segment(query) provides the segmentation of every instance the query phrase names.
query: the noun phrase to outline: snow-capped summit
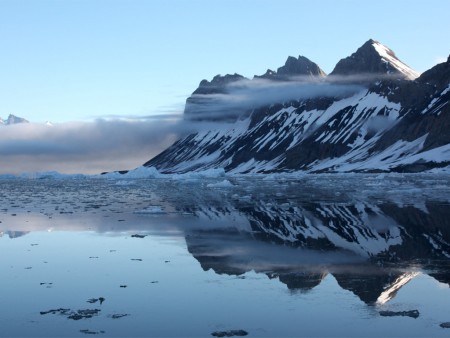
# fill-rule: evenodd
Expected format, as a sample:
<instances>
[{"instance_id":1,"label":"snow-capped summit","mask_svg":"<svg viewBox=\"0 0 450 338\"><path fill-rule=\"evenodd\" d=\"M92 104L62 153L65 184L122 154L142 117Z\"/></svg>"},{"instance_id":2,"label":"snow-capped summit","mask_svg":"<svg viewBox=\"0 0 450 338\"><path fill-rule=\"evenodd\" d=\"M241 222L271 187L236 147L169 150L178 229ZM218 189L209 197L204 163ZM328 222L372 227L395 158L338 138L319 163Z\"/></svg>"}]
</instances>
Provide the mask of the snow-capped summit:
<instances>
[{"instance_id":1,"label":"snow-capped summit","mask_svg":"<svg viewBox=\"0 0 450 338\"><path fill-rule=\"evenodd\" d=\"M229 123L186 136L143 165L156 168L163 173L180 173L217 168L233 173L263 173L299 171L316 173L330 172L417 172L450 166L450 59L425 72L416 79L418 74L398 59L392 51L377 41L369 40L350 56L339 61L332 73L326 77L302 77L302 81L295 82L295 77L288 77L293 81L279 81L280 67L277 72L269 71L264 75L264 81L244 79L242 83L250 86L255 83L263 82L265 91L261 92L257 86L251 93L257 93L243 106L236 106L236 97L226 91L237 86L229 81L241 81L236 75L202 82L203 90L214 83L225 85L221 87L212 86L217 94L196 95L199 89L187 100L185 114ZM281 69L295 72L299 64L306 64L303 58L296 59L291 57ZM286 96L290 89L292 95Z\"/></svg>"},{"instance_id":2,"label":"snow-capped summit","mask_svg":"<svg viewBox=\"0 0 450 338\"><path fill-rule=\"evenodd\" d=\"M389 48L377 41L370 39L365 43L354 53L350 56L339 61L330 75L344 75L367 74L367 73L374 74L401 75L401 77L410 80L417 78L420 74L415 71L398 59L394 52Z\"/></svg>"},{"instance_id":3,"label":"snow-capped summit","mask_svg":"<svg viewBox=\"0 0 450 338\"><path fill-rule=\"evenodd\" d=\"M0 118L0 125L9 125L23 123L29 123L29 121L23 118L10 114L6 120Z\"/></svg>"},{"instance_id":4,"label":"snow-capped summit","mask_svg":"<svg viewBox=\"0 0 450 338\"><path fill-rule=\"evenodd\" d=\"M413 79L418 78L420 74L398 59L393 51L387 47L377 41L372 41L372 45L376 50L382 58L382 60L388 63L393 67L399 71L400 73L404 74L407 79Z\"/></svg>"}]
</instances>

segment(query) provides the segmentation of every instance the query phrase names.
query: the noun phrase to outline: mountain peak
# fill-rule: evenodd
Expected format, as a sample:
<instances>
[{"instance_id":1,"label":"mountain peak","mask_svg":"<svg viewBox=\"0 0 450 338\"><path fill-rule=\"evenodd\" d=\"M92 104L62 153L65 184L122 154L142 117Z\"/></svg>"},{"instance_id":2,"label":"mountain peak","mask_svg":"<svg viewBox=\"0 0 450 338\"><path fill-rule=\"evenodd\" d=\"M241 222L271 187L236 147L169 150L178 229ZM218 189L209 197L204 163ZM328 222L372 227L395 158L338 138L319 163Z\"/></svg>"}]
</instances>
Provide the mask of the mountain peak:
<instances>
[{"instance_id":1,"label":"mountain peak","mask_svg":"<svg viewBox=\"0 0 450 338\"><path fill-rule=\"evenodd\" d=\"M410 80L415 79L420 75L396 57L395 53L392 50L381 43L373 39L369 39L354 53L350 56L339 61L330 75L344 75L365 74L398 75L403 78Z\"/></svg>"},{"instance_id":2,"label":"mountain peak","mask_svg":"<svg viewBox=\"0 0 450 338\"><path fill-rule=\"evenodd\" d=\"M225 93L227 85L234 82L246 79L245 77L239 74L235 73L235 74L217 75L210 81L205 79L200 82L199 87L192 94L212 94Z\"/></svg>"},{"instance_id":3,"label":"mountain peak","mask_svg":"<svg viewBox=\"0 0 450 338\"><path fill-rule=\"evenodd\" d=\"M23 123L29 123L29 121L23 118L16 116L12 114L9 114L8 118L5 120L1 118L0 119L0 125L9 125Z\"/></svg>"},{"instance_id":4,"label":"mountain peak","mask_svg":"<svg viewBox=\"0 0 450 338\"><path fill-rule=\"evenodd\" d=\"M284 66L278 68L277 74L282 75L296 75L319 76L326 76L325 72L315 63L311 61L307 58L301 55L297 58L290 56L287 59Z\"/></svg>"},{"instance_id":5,"label":"mountain peak","mask_svg":"<svg viewBox=\"0 0 450 338\"><path fill-rule=\"evenodd\" d=\"M291 77L296 76L323 77L327 75L318 65L307 58L301 55L297 58L290 56L288 57L284 65L278 68L276 72L269 69L266 72L266 73L260 76L255 76L255 78L261 78L275 80L285 80Z\"/></svg>"},{"instance_id":6,"label":"mountain peak","mask_svg":"<svg viewBox=\"0 0 450 338\"><path fill-rule=\"evenodd\" d=\"M330 80L305 75L312 62L303 57L288 57L284 65L275 71L269 69L260 79L239 81L240 75L219 76L209 81L202 81L200 87L186 100L185 117L187 121L209 121L214 123L211 128L200 129L183 138L143 165L153 167L163 173L182 173L220 168L234 174L288 172L314 173L333 172L418 172L426 171L445 172L450 169L450 135L448 131L450 124L450 58L427 71L414 81L403 79L416 77L416 73L399 60L393 51L374 39L369 39L356 52L337 63ZM380 244L396 243L395 235L387 239L383 234ZM372 247L382 251L368 253L372 255L386 250L377 244ZM378 295L370 301L376 301Z\"/></svg>"}]
</instances>

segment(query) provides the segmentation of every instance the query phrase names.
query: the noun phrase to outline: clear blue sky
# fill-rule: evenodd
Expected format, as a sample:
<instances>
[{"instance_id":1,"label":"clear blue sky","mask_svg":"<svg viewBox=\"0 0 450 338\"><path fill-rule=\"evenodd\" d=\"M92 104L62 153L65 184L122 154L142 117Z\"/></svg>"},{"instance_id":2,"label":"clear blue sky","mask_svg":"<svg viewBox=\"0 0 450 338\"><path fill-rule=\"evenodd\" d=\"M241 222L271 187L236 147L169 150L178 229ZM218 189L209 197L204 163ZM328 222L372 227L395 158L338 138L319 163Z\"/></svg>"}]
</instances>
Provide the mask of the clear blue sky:
<instances>
[{"instance_id":1,"label":"clear blue sky","mask_svg":"<svg viewBox=\"0 0 450 338\"><path fill-rule=\"evenodd\" d=\"M449 22L450 0L409 1L401 0L364 1L360 0L312 0L308 1L272 0L164 0L158 1L76 0L0 0L0 118L12 113L36 122L48 120L59 122L90 119L108 115L141 116L182 110L185 98L195 89L202 78L210 79L215 75L236 72L249 77L264 73L267 68L275 69L283 64L288 55L304 55L321 66L326 72L330 72L338 60L349 55L370 38L378 40L394 50L399 58L416 70L422 72L447 57L450 52L450 26Z\"/></svg>"}]
</instances>

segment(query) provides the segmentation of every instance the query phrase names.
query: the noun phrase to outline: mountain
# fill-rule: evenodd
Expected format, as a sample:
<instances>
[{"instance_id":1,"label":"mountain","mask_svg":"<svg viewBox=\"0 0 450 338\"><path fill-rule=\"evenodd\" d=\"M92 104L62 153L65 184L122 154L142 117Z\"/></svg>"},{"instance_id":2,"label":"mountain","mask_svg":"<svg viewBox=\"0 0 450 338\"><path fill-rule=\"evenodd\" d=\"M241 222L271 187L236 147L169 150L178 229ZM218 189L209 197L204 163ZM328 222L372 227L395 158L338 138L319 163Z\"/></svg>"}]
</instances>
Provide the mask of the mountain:
<instances>
[{"instance_id":1,"label":"mountain","mask_svg":"<svg viewBox=\"0 0 450 338\"><path fill-rule=\"evenodd\" d=\"M315 76L325 77L326 73L315 63L303 56L300 56L297 58L289 56L286 61L284 66L278 68L276 72L269 69L266 72L266 73L260 76L255 76L255 78L271 79L287 80L291 77L300 76L304 76L317 77Z\"/></svg>"},{"instance_id":2,"label":"mountain","mask_svg":"<svg viewBox=\"0 0 450 338\"><path fill-rule=\"evenodd\" d=\"M237 74L232 75L228 74L224 76L216 75L211 81L203 80L200 82L199 86L186 101L184 113L186 118L195 121L236 121L234 120L244 113L242 111L229 113L215 110L216 114L211 114L211 107L215 107L220 106L220 95L226 95L229 91L230 84L231 85L247 79L241 75Z\"/></svg>"},{"instance_id":3,"label":"mountain","mask_svg":"<svg viewBox=\"0 0 450 338\"><path fill-rule=\"evenodd\" d=\"M355 75L380 74L395 75L412 80L418 77L420 75L397 58L394 52L390 49L377 41L371 39L364 44L354 53L350 56L339 61L330 75L344 75L342 76Z\"/></svg>"},{"instance_id":4,"label":"mountain","mask_svg":"<svg viewBox=\"0 0 450 338\"><path fill-rule=\"evenodd\" d=\"M255 76L253 81L239 74L228 74L224 76L218 75L214 77L211 81L206 80L202 80L198 87L186 101L184 113L186 119L193 121L234 122L239 118L248 117L252 112L252 105L242 104L248 94L248 87L254 87L259 85L259 89L266 87L261 86L261 81L270 81L278 84L282 81L301 81L318 79L326 76L326 73L315 63L303 56L295 57L289 56L286 61L284 66L278 68L277 71L267 70L266 73L260 76Z\"/></svg>"},{"instance_id":5,"label":"mountain","mask_svg":"<svg viewBox=\"0 0 450 338\"><path fill-rule=\"evenodd\" d=\"M6 120L0 118L0 125L9 125L23 123L29 123L29 121L23 118L10 114Z\"/></svg>"},{"instance_id":6,"label":"mountain","mask_svg":"<svg viewBox=\"0 0 450 338\"><path fill-rule=\"evenodd\" d=\"M205 120L221 122L215 129L189 134L143 165L152 166L165 173L176 173L218 168L234 173L262 173L299 171L314 172L415 172L450 166L450 106L450 58L445 62L437 65L420 76L395 56L394 52L377 41L369 40L350 56L340 61L328 77L316 67L314 71L304 65L314 64L308 60L291 58L275 72L269 71L264 75L250 80L238 75L217 76L210 82L204 80L186 103L185 115L187 119L194 117L199 121Z\"/></svg>"}]
</instances>

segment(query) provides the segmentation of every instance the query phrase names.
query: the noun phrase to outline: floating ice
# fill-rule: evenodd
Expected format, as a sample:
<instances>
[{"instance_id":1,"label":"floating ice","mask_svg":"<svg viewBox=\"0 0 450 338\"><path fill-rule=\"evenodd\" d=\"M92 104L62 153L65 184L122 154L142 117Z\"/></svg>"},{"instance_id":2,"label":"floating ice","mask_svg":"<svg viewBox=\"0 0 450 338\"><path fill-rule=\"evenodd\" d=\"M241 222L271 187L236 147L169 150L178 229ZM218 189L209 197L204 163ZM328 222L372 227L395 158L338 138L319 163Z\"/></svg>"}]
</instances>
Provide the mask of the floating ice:
<instances>
[{"instance_id":1,"label":"floating ice","mask_svg":"<svg viewBox=\"0 0 450 338\"><path fill-rule=\"evenodd\" d=\"M17 179L18 177L14 175L10 174L4 174L0 175L0 180L8 180Z\"/></svg>"},{"instance_id":2,"label":"floating ice","mask_svg":"<svg viewBox=\"0 0 450 338\"><path fill-rule=\"evenodd\" d=\"M225 180L215 183L213 183L207 184L207 187L210 188L224 188L233 187L234 185L229 181L225 179Z\"/></svg>"},{"instance_id":3,"label":"floating ice","mask_svg":"<svg viewBox=\"0 0 450 338\"><path fill-rule=\"evenodd\" d=\"M102 175L102 177L107 178L116 179L114 178L126 179L130 179L151 178L157 178L161 177L161 174L156 168L152 167L148 167L142 166L132 170L131 170L124 174L122 174L118 172L113 172Z\"/></svg>"},{"instance_id":4,"label":"floating ice","mask_svg":"<svg viewBox=\"0 0 450 338\"><path fill-rule=\"evenodd\" d=\"M156 214L154 215L162 214L166 214L166 213L163 208L159 206L152 205L144 209L137 211L134 212L137 214Z\"/></svg>"},{"instance_id":5,"label":"floating ice","mask_svg":"<svg viewBox=\"0 0 450 338\"><path fill-rule=\"evenodd\" d=\"M190 179L215 178L224 177L225 175L225 170L222 168L210 168L212 169L208 169L201 171L197 171L189 172L181 174L173 174L163 175L169 177L175 180L182 179L180 180L186 179Z\"/></svg>"},{"instance_id":6,"label":"floating ice","mask_svg":"<svg viewBox=\"0 0 450 338\"><path fill-rule=\"evenodd\" d=\"M23 173L19 175L19 178L30 179L83 179L89 177L88 175L80 174L66 174L60 173L56 171L47 171L43 172Z\"/></svg>"}]
</instances>

